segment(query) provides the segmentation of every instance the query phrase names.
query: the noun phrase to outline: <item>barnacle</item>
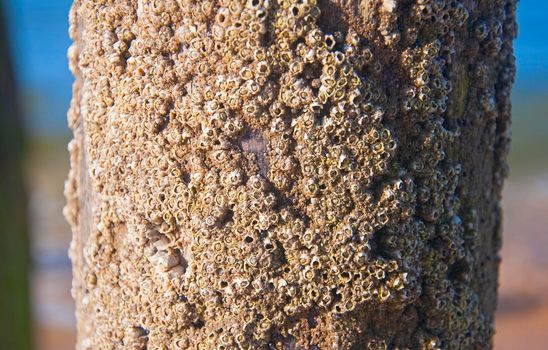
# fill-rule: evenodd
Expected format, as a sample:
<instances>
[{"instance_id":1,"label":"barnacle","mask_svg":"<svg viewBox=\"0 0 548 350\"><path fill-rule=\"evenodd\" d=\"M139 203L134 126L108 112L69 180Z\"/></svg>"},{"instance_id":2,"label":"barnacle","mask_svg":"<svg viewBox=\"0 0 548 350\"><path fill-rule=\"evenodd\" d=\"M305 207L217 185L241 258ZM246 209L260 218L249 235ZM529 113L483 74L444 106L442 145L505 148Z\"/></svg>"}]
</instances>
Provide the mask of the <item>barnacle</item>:
<instances>
[{"instance_id":1,"label":"barnacle","mask_svg":"<svg viewBox=\"0 0 548 350\"><path fill-rule=\"evenodd\" d=\"M94 222L86 242L79 241L79 227L70 253L75 265L75 289L80 323L86 324L79 347L105 348L115 344L129 348L222 349L292 348L385 349L390 347L430 349L489 348L495 280L488 276L499 244L489 230L498 225L499 217L482 217L496 206L505 169L503 160L476 164L507 152L508 94L513 72L510 40L515 36L514 0L504 0L495 12L492 2L468 8L468 1L417 0L401 7L397 1L361 2L354 7L343 3L311 0L182 1L168 0L123 5L91 1L76 2L72 22L84 32L69 52L70 66L77 76L74 101L69 115L73 129L71 184L90 185L96 207L90 212L81 206L82 221ZM408 311L420 312L425 321L397 324L417 318ZM473 130L485 130L480 141ZM79 207L71 198L70 213Z\"/></svg>"}]
</instances>

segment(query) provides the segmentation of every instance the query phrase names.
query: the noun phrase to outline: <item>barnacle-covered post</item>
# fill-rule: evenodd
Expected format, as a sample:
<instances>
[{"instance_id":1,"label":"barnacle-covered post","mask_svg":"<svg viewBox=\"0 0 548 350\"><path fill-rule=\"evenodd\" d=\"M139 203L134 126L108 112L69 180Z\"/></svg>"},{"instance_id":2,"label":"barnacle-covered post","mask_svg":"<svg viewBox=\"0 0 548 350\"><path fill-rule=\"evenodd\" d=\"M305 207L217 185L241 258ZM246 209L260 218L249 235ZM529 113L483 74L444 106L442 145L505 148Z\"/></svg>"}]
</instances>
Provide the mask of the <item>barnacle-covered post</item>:
<instances>
[{"instance_id":1,"label":"barnacle-covered post","mask_svg":"<svg viewBox=\"0 0 548 350\"><path fill-rule=\"evenodd\" d=\"M5 4L1 1L0 6L0 349L31 350L31 339L29 285L30 259L29 254L29 241L26 216L26 198L24 188L23 164L24 158L24 137L21 116L17 103L16 90L11 61L6 19L4 11Z\"/></svg>"},{"instance_id":2,"label":"barnacle-covered post","mask_svg":"<svg viewBox=\"0 0 548 350\"><path fill-rule=\"evenodd\" d=\"M75 232L70 252L74 266L74 295L77 305L79 349L418 349L491 349L499 257L501 217L499 203L509 139L510 90L514 75L515 0L201 0L76 0L71 15L71 35L75 42L68 55L76 80L69 122L75 134L70 145L72 168L67 185L67 216Z\"/></svg>"}]
</instances>

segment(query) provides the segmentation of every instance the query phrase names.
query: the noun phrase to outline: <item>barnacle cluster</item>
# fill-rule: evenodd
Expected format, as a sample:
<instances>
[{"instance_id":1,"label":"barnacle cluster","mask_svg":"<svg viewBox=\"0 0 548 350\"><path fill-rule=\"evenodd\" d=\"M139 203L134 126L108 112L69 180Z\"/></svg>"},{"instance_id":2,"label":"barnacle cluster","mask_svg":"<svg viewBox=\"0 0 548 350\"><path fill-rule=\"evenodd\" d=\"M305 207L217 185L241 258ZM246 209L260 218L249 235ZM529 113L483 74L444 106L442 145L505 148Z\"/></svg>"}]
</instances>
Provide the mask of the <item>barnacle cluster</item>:
<instances>
[{"instance_id":1,"label":"barnacle cluster","mask_svg":"<svg viewBox=\"0 0 548 350\"><path fill-rule=\"evenodd\" d=\"M449 0L379 1L261 0L163 0L137 1L77 0L71 13L71 35L76 42L69 51L70 65L77 79L68 122L76 134L70 145L72 168L67 185L67 216L75 232L70 254L75 268L74 292L79 320L79 348L176 349L482 349L489 347L495 298L500 213L497 207L508 140L509 90L513 77L511 40L515 35L515 0L486 1L467 9L467 1Z\"/></svg>"}]
</instances>

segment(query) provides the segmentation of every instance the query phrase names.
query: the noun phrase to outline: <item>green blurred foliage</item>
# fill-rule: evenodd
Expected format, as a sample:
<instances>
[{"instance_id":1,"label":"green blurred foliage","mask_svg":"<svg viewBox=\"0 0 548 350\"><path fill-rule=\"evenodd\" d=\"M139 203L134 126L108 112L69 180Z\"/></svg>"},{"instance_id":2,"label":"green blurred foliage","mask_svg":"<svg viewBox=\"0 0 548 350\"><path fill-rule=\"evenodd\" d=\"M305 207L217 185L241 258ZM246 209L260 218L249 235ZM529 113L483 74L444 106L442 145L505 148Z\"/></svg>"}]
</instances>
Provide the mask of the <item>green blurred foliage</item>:
<instances>
[{"instance_id":1,"label":"green blurred foliage","mask_svg":"<svg viewBox=\"0 0 548 350\"><path fill-rule=\"evenodd\" d=\"M24 141L19 112L17 108L14 79L12 73L5 31L6 28L1 5L0 8L0 349L26 350L31 348L30 308L29 295L29 271L30 267L29 248L26 214L26 198L24 188L24 180L22 163L24 159Z\"/></svg>"}]
</instances>

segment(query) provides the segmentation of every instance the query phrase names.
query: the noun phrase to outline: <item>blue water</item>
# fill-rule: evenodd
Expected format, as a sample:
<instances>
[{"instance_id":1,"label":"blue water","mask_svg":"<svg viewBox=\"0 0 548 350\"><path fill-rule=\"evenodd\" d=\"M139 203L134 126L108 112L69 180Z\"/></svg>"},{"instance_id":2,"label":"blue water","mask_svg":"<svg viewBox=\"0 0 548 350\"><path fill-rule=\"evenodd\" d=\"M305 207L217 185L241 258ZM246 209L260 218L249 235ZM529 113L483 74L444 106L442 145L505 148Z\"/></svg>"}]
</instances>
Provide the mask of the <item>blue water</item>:
<instances>
[{"instance_id":1,"label":"blue water","mask_svg":"<svg viewBox=\"0 0 548 350\"><path fill-rule=\"evenodd\" d=\"M66 122L65 113L70 100L72 77L67 68L66 51L70 44L67 32L68 13L72 0L0 0L0 3L7 5L16 72L23 93L29 129L39 133L64 131ZM518 69L518 78L516 84L516 92L533 92L548 89L548 0L524 0L519 3L518 18L520 26L519 36L515 44Z\"/></svg>"}]
</instances>

